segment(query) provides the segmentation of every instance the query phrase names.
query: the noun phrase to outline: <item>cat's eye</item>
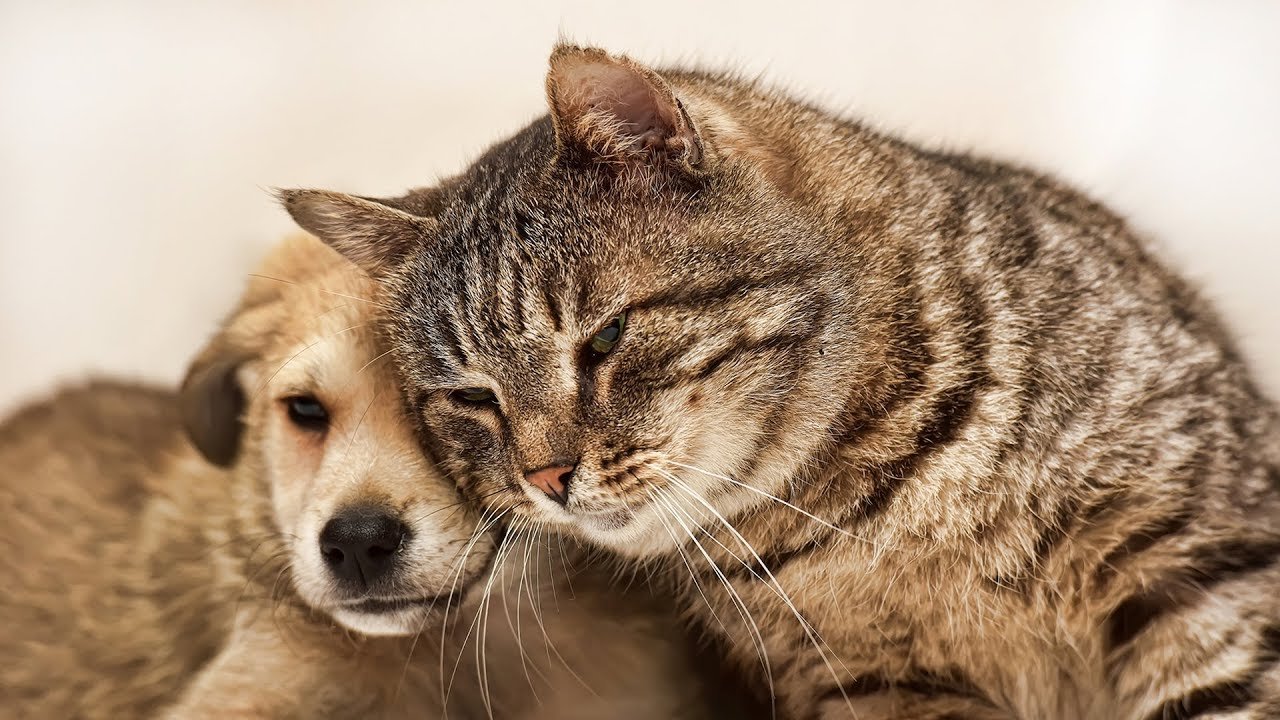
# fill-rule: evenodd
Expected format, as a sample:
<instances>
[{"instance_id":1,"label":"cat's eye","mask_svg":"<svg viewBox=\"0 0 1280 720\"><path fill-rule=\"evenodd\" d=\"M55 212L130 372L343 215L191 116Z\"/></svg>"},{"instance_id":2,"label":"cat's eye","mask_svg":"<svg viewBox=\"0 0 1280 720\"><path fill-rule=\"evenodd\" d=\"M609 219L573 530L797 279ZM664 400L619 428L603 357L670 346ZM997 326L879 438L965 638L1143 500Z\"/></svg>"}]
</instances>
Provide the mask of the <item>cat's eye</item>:
<instances>
[{"instance_id":1,"label":"cat's eye","mask_svg":"<svg viewBox=\"0 0 1280 720\"><path fill-rule=\"evenodd\" d=\"M621 339L626 324L626 312L624 311L615 317L592 337L583 350L585 358L593 364L600 361L606 355L613 350Z\"/></svg>"},{"instance_id":2,"label":"cat's eye","mask_svg":"<svg viewBox=\"0 0 1280 720\"><path fill-rule=\"evenodd\" d=\"M325 432L328 428L330 420L328 411L318 399L310 395L299 395L285 398L285 402L289 419L295 425L302 429L313 432Z\"/></svg>"},{"instance_id":3,"label":"cat's eye","mask_svg":"<svg viewBox=\"0 0 1280 720\"><path fill-rule=\"evenodd\" d=\"M491 390L483 388L465 388L453 391L449 394L454 400L463 404L477 405L496 404L497 400L495 395Z\"/></svg>"}]
</instances>

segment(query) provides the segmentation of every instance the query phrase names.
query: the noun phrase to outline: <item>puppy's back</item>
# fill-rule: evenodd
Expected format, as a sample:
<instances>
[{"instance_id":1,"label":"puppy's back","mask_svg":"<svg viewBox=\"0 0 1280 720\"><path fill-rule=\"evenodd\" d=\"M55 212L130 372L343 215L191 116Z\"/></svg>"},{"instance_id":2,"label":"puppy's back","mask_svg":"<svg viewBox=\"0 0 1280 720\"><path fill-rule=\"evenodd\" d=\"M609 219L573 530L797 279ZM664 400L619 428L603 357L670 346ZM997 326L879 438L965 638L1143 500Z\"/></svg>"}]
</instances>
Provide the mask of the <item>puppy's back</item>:
<instances>
[{"instance_id":1,"label":"puppy's back","mask_svg":"<svg viewBox=\"0 0 1280 720\"><path fill-rule=\"evenodd\" d=\"M194 554L199 528L180 528L182 512L173 512L189 488L167 481L175 464L189 464L196 471L192 484L205 480L182 436L173 393L145 386L102 381L61 391L52 398L26 406L0 425L0 575L6 582L0 593L0 705L20 717L127 717L139 715L169 700L183 677L213 649L197 624L170 617L177 605L165 601L201 584L195 576L209 563L172 564L166 560L182 553ZM171 656L155 658L154 648L179 646L171 640L175 630L192 633Z\"/></svg>"}]
</instances>

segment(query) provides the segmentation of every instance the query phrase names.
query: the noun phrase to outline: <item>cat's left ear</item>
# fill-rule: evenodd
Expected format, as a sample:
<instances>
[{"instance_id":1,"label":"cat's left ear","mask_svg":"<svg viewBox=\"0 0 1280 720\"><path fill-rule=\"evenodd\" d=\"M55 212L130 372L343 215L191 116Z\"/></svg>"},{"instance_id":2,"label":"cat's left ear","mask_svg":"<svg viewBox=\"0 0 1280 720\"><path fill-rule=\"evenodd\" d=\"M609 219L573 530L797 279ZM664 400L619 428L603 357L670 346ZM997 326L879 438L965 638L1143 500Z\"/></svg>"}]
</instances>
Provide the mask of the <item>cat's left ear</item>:
<instances>
[{"instance_id":1,"label":"cat's left ear","mask_svg":"<svg viewBox=\"0 0 1280 720\"><path fill-rule=\"evenodd\" d=\"M669 163L687 170L697 170L707 159L703 141L686 110L670 84L656 72L625 57L616 57L598 49L559 44L551 56L547 84L548 100L558 143L563 152L585 152L589 158L612 164L642 164Z\"/></svg>"},{"instance_id":2,"label":"cat's left ear","mask_svg":"<svg viewBox=\"0 0 1280 720\"><path fill-rule=\"evenodd\" d=\"M276 191L285 208L300 227L323 241L375 278L385 275L414 250L421 247L432 233L436 222L433 218L414 215L377 200L322 190L291 189Z\"/></svg>"}]
</instances>

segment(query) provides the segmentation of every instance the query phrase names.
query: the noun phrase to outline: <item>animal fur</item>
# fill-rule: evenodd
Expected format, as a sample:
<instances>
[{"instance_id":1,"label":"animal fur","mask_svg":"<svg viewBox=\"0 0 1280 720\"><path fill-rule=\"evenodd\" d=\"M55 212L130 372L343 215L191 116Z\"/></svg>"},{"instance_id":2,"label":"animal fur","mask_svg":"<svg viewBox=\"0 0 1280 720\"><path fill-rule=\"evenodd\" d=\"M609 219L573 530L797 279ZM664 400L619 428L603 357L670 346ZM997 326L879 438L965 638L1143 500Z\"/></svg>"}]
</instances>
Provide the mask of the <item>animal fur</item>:
<instances>
[{"instance_id":1,"label":"animal fur","mask_svg":"<svg viewBox=\"0 0 1280 720\"><path fill-rule=\"evenodd\" d=\"M301 236L279 246L251 282L238 309L194 363L182 392L103 380L68 389L27 407L0 426L0 575L0 715L21 718L443 718L446 686L449 718L705 717L709 710L685 643L656 602L607 590L608 582L586 569L571 576L557 549L509 533L498 575L489 575L498 547L454 489L422 456L372 329L368 281L320 242ZM457 591L457 598L403 620L361 620L341 611L316 555L318 526L343 503L371 499L400 508L414 533L404 548L410 583L426 595ZM323 437L291 425L282 399L302 392L322 398L333 422ZM351 626L399 635L369 638Z\"/></svg>"},{"instance_id":2,"label":"animal fur","mask_svg":"<svg viewBox=\"0 0 1280 720\"><path fill-rule=\"evenodd\" d=\"M731 658L773 696L785 717L1153 720L1197 717L1280 718L1280 421L1212 311L1116 214L1048 176L996 162L917 148L752 82L712 73L652 69L600 50L562 45L553 52L547 83L550 111L441 186L381 202L310 190L282 194L290 213L380 280L385 327L409 399L442 465L468 495L635 559L665 562L690 614L728 641ZM574 469L558 475L568 497L552 497L523 479L545 467ZM607 355L591 352L593 339L625 314L625 333Z\"/></svg>"}]
</instances>

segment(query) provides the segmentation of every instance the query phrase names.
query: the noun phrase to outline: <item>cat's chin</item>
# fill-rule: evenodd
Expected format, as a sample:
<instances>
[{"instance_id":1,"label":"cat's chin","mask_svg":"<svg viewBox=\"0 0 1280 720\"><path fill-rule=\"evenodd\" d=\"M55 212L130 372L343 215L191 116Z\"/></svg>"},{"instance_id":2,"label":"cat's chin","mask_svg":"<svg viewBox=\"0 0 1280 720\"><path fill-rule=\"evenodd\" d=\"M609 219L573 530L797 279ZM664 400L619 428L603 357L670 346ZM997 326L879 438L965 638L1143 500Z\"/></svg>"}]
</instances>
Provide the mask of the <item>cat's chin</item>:
<instances>
[{"instance_id":1,"label":"cat's chin","mask_svg":"<svg viewBox=\"0 0 1280 720\"><path fill-rule=\"evenodd\" d=\"M674 548L673 538L651 509L642 508L638 510L621 510L616 512L584 514L575 518L573 524L578 534L592 543L629 557L642 557L660 554Z\"/></svg>"}]
</instances>

